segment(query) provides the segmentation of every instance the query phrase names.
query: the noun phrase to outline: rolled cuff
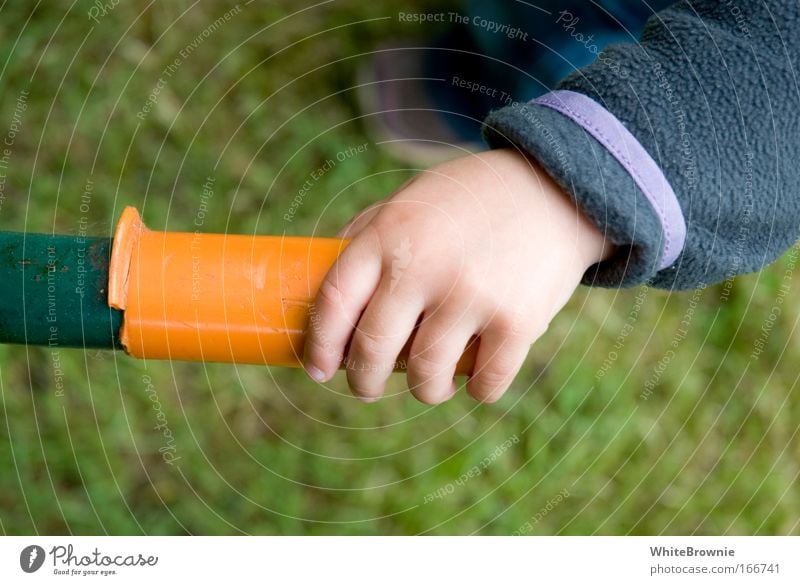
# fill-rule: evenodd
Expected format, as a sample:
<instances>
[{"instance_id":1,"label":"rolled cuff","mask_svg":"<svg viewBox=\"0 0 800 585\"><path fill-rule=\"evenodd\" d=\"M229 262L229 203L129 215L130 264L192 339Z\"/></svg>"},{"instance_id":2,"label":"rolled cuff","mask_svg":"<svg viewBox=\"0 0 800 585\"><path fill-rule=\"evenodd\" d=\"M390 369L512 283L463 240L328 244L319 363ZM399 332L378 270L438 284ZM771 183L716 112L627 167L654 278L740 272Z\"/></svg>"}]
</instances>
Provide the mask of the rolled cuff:
<instances>
[{"instance_id":1,"label":"rolled cuff","mask_svg":"<svg viewBox=\"0 0 800 585\"><path fill-rule=\"evenodd\" d=\"M686 225L680 205L674 192L660 168L646 150L618 119L599 104L587 96L573 91L557 90L539 97L534 103L552 108L574 121L601 143L628 172L651 205L659 218L664 236L663 247L659 269L664 269L674 264L683 249L686 239Z\"/></svg>"},{"instance_id":2,"label":"rolled cuff","mask_svg":"<svg viewBox=\"0 0 800 585\"><path fill-rule=\"evenodd\" d=\"M491 147L515 146L533 156L619 250L614 257L592 267L584 276L584 284L604 286L631 286L649 281L661 270L663 277L674 271L676 262L686 243L686 224L679 203L669 183L656 162L619 120L593 100L577 92L557 90L526 104L517 104L492 112L484 122L484 137Z\"/></svg>"}]
</instances>

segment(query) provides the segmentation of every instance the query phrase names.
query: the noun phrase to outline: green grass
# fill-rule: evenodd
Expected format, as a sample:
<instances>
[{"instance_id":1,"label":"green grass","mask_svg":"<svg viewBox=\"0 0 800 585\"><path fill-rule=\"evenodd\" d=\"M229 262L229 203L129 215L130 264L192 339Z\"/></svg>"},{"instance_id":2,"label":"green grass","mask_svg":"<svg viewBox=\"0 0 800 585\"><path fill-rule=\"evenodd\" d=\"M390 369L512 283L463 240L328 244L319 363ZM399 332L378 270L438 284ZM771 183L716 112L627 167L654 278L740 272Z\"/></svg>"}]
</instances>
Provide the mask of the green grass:
<instances>
[{"instance_id":1,"label":"green grass","mask_svg":"<svg viewBox=\"0 0 800 585\"><path fill-rule=\"evenodd\" d=\"M122 354L61 350L66 395L55 396L51 352L40 348L0 346L0 533L221 534L352 534L463 533L602 534L783 534L800 532L800 466L797 309L792 302L800 283L788 256L763 272L692 295L641 289L620 292L582 289L538 343L508 395L497 404L481 407L464 395L433 409L411 399L398 376L385 400L370 406L352 400L341 374L325 389L309 382L302 372L277 368L136 361ZM0 137L10 123L20 90L30 92L22 130L15 140L0 217L0 229L75 233L81 216L80 199L89 178L95 183L89 216L93 234L109 234L123 205L137 205L153 228L192 229L206 176L216 176L216 193L202 229L214 231L332 235L349 216L402 183L410 174L372 143L365 153L338 165L316 183L291 224L282 220L295 193L312 171L338 151L367 141L352 87L361 54L389 38L423 32L401 28L391 16L416 4L429 11L442 2L336 2L292 16L299 3L255 0L205 41L177 68L144 121L137 118L163 70L183 48L234 4L161 2L141 13L144 3L123 2L91 28L87 13L93 2L49 3L32 14L28 3L3 3L0 21ZM165 445L143 378L149 375L174 439L178 462L167 465L158 450ZM758 360L750 357L788 269L791 290ZM664 368L658 366L692 306L691 326ZM466 481L458 479L496 451L492 464Z\"/></svg>"}]
</instances>

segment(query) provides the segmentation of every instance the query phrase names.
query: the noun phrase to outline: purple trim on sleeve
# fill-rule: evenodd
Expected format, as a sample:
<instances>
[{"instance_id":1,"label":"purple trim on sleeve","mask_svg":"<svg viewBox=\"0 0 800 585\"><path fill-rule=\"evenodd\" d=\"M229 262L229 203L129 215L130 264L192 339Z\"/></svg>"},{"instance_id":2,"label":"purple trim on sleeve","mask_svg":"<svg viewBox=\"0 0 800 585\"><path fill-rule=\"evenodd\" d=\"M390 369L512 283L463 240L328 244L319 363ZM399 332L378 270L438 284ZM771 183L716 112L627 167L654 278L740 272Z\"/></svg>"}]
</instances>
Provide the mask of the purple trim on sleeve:
<instances>
[{"instance_id":1,"label":"purple trim on sleeve","mask_svg":"<svg viewBox=\"0 0 800 585\"><path fill-rule=\"evenodd\" d=\"M576 92L565 90L555 90L536 99L532 103L553 109L573 120L602 144L618 161L632 177L659 217L664 235L663 251L659 270L670 267L679 256L685 244L686 236L686 224L680 205L674 192L660 168L646 150L618 119L599 104L587 96Z\"/></svg>"}]
</instances>

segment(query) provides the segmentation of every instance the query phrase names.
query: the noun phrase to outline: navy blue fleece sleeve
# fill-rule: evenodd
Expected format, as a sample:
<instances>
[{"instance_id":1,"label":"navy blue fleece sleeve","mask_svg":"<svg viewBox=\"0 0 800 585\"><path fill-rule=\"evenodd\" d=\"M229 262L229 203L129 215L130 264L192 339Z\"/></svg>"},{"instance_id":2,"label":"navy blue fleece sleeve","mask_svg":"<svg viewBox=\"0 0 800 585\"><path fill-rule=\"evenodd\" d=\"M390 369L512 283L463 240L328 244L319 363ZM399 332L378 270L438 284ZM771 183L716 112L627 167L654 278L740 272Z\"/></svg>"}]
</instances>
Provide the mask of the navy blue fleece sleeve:
<instances>
[{"instance_id":1,"label":"navy blue fleece sleeve","mask_svg":"<svg viewBox=\"0 0 800 585\"><path fill-rule=\"evenodd\" d=\"M625 286L648 282L656 287L684 289L720 281L732 275L758 270L775 259L797 239L800 222L800 95L796 69L800 63L800 4L795 0L704 0L679 3L651 17L639 42L608 47L592 65L568 76L554 92L530 103L513 105L490 113L483 132L491 147L514 145L534 156L618 248L617 255L587 271L583 283L604 286Z\"/></svg>"}]
</instances>

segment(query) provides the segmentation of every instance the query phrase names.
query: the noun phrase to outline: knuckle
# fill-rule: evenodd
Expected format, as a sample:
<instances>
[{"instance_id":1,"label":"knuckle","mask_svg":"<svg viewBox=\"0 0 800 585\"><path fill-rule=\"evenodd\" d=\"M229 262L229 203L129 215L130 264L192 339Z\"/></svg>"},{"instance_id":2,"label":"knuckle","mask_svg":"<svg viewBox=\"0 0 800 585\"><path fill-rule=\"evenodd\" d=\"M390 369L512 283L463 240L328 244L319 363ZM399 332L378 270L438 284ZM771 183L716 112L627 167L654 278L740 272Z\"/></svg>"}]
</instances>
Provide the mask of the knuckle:
<instances>
[{"instance_id":1,"label":"knuckle","mask_svg":"<svg viewBox=\"0 0 800 585\"><path fill-rule=\"evenodd\" d=\"M516 337L526 333L527 325L533 319L527 315L525 310L521 308L503 307L496 311L492 318L491 325L498 333L510 338Z\"/></svg>"},{"instance_id":2,"label":"knuckle","mask_svg":"<svg viewBox=\"0 0 800 585\"><path fill-rule=\"evenodd\" d=\"M334 307L340 306L343 298L342 292L335 280L329 277L323 280L318 292L318 299L324 304Z\"/></svg>"},{"instance_id":3,"label":"knuckle","mask_svg":"<svg viewBox=\"0 0 800 585\"><path fill-rule=\"evenodd\" d=\"M328 329L312 321L309 325L303 344L303 353L306 357L326 364L334 361L341 362L343 356L342 352L342 348L335 340L330 337Z\"/></svg>"},{"instance_id":4,"label":"knuckle","mask_svg":"<svg viewBox=\"0 0 800 585\"><path fill-rule=\"evenodd\" d=\"M519 321L516 316L507 314L506 312L498 313L493 320L493 326L498 333L508 337L516 335L519 329Z\"/></svg>"},{"instance_id":5,"label":"knuckle","mask_svg":"<svg viewBox=\"0 0 800 585\"><path fill-rule=\"evenodd\" d=\"M327 344L323 342L323 340L318 338L318 336L313 336L309 335L306 340L304 346L304 353L308 356L313 358L324 359L335 353L329 343Z\"/></svg>"},{"instance_id":6,"label":"knuckle","mask_svg":"<svg viewBox=\"0 0 800 585\"><path fill-rule=\"evenodd\" d=\"M478 400L485 401L492 401L498 399L508 387L513 379L513 371L503 368L495 366L488 366L484 368L471 379L468 385L470 395Z\"/></svg>"},{"instance_id":7,"label":"knuckle","mask_svg":"<svg viewBox=\"0 0 800 585\"><path fill-rule=\"evenodd\" d=\"M390 204L384 207L375 219L375 229L380 232L383 231L391 233L395 232L398 225L404 225L419 218L419 214L420 210L418 206L394 199Z\"/></svg>"},{"instance_id":8,"label":"knuckle","mask_svg":"<svg viewBox=\"0 0 800 585\"><path fill-rule=\"evenodd\" d=\"M387 340L384 336L375 334L362 329L357 329L351 344L351 353L361 357L368 361L379 361L387 355Z\"/></svg>"},{"instance_id":9,"label":"knuckle","mask_svg":"<svg viewBox=\"0 0 800 585\"><path fill-rule=\"evenodd\" d=\"M410 357L408 367L409 378L419 381L426 381L436 377L442 373L446 365L443 361L430 351L424 351Z\"/></svg>"},{"instance_id":10,"label":"knuckle","mask_svg":"<svg viewBox=\"0 0 800 585\"><path fill-rule=\"evenodd\" d=\"M460 268L457 284L457 289L469 299L476 299L481 301L490 299L490 293L485 292L487 281L485 272L474 268L471 263L467 262Z\"/></svg>"},{"instance_id":11,"label":"knuckle","mask_svg":"<svg viewBox=\"0 0 800 585\"><path fill-rule=\"evenodd\" d=\"M482 387L492 390L506 386L510 383L512 375L508 370L494 369L483 369L477 377L476 377Z\"/></svg>"}]
</instances>

